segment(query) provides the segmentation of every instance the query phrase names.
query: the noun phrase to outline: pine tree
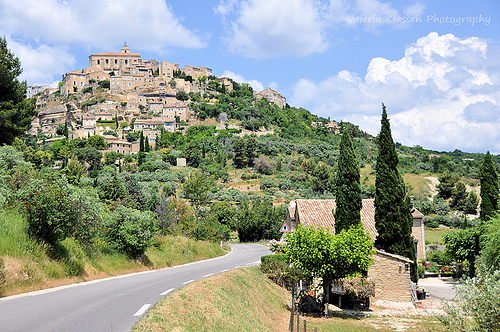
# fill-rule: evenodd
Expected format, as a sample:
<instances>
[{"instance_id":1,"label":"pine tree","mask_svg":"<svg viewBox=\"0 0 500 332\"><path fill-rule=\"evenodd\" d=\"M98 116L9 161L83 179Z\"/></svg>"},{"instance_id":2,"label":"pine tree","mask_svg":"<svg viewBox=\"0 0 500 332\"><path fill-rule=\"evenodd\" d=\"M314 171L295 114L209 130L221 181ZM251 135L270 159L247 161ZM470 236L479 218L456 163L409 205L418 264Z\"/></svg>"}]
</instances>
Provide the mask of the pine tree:
<instances>
[{"instance_id":1,"label":"pine tree","mask_svg":"<svg viewBox=\"0 0 500 332\"><path fill-rule=\"evenodd\" d=\"M378 137L378 151L376 171L375 214L375 225L378 235L375 241L375 247L396 254L409 258L414 262L411 266L411 278L415 283L418 279L416 265L416 251L412 234L413 219L411 214L412 204L406 190L404 182L396 167L399 161L392 137L389 121L387 117L386 106L382 104L383 110L381 131Z\"/></svg>"},{"instance_id":2,"label":"pine tree","mask_svg":"<svg viewBox=\"0 0 500 332\"><path fill-rule=\"evenodd\" d=\"M30 128L32 119L37 112L34 106L34 103L26 99L26 94L27 86L26 82L19 82L18 77L22 72L20 60L7 48L7 42L5 37L0 37L0 134L0 146L4 144L12 144L15 137L22 135Z\"/></svg>"},{"instance_id":3,"label":"pine tree","mask_svg":"<svg viewBox=\"0 0 500 332\"><path fill-rule=\"evenodd\" d=\"M335 225L335 232L338 234L343 229L347 230L352 226L361 222L360 212L362 205L362 195L360 181L360 171L350 136L347 130L342 135L340 146L340 152L336 182L337 191L336 198Z\"/></svg>"},{"instance_id":4,"label":"pine tree","mask_svg":"<svg viewBox=\"0 0 500 332\"><path fill-rule=\"evenodd\" d=\"M488 220L495 215L498 209L499 192L498 177L495 168L493 164L491 155L488 151L483 162L481 166L480 183L481 188L480 193L481 200L480 209L480 219L484 221Z\"/></svg>"}]
</instances>

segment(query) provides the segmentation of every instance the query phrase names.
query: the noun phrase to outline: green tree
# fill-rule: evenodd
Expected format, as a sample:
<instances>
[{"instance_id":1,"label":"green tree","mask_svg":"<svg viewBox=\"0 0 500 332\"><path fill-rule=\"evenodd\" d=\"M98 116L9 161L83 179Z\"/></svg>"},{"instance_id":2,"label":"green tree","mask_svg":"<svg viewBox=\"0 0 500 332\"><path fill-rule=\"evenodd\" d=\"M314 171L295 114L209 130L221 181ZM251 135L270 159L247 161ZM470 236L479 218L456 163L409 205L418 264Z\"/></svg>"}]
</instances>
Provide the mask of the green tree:
<instances>
[{"instance_id":1,"label":"green tree","mask_svg":"<svg viewBox=\"0 0 500 332\"><path fill-rule=\"evenodd\" d=\"M398 158L392 136L389 121L387 117L386 106L382 104L383 107L381 132L378 137L378 145L379 149L377 159L375 187L376 185L375 198L375 226L378 232L378 235L375 241L375 247L396 254L401 255L410 259L414 262L411 266L411 280L417 283L418 277L416 266L416 250L412 235L413 220L411 212L412 208L412 204L403 180L397 168Z\"/></svg>"},{"instance_id":2,"label":"green tree","mask_svg":"<svg viewBox=\"0 0 500 332\"><path fill-rule=\"evenodd\" d=\"M480 231L478 226L471 228L447 231L443 236L443 242L446 247L446 252L454 261L462 263L467 263L469 268L469 276L474 277L476 273L475 263L476 259L480 252Z\"/></svg>"},{"instance_id":3,"label":"green tree","mask_svg":"<svg viewBox=\"0 0 500 332\"><path fill-rule=\"evenodd\" d=\"M467 193L465 184L463 182L459 181L456 185L452 192L452 200L450 204L451 207L461 211L464 211L465 207L465 203L467 199L468 195Z\"/></svg>"},{"instance_id":4,"label":"green tree","mask_svg":"<svg viewBox=\"0 0 500 332\"><path fill-rule=\"evenodd\" d=\"M106 233L108 240L117 251L125 253L131 258L135 259L138 258L144 254L151 243L151 239L154 234L154 222L150 212L142 212L134 209L118 206L116 210L109 220L107 220L106 225L107 232Z\"/></svg>"},{"instance_id":5,"label":"green tree","mask_svg":"<svg viewBox=\"0 0 500 332\"><path fill-rule=\"evenodd\" d=\"M107 148L107 146L106 141L104 137L99 135L94 135L90 137L89 137L87 141L87 146L92 147L99 150L103 150Z\"/></svg>"},{"instance_id":6,"label":"green tree","mask_svg":"<svg viewBox=\"0 0 500 332\"><path fill-rule=\"evenodd\" d=\"M488 151L481 166L480 181L481 190L480 193L481 200L480 209L480 219L484 221L488 220L496 214L498 209L499 192L498 177L495 168L493 164L491 155Z\"/></svg>"},{"instance_id":7,"label":"green tree","mask_svg":"<svg viewBox=\"0 0 500 332\"><path fill-rule=\"evenodd\" d=\"M325 297L324 301L328 304L331 282L345 277L364 276L373 261L370 257L373 253L373 242L369 236L365 233L361 223L346 230L342 230L339 234L335 235L329 231L321 228L317 229L313 227L302 227L300 224L296 231L288 234L287 239L288 244L284 251L294 266L316 277L322 278Z\"/></svg>"},{"instance_id":8,"label":"green tree","mask_svg":"<svg viewBox=\"0 0 500 332\"><path fill-rule=\"evenodd\" d=\"M477 208L479 201L479 199L474 191L470 191L464 203L464 213L469 214L476 214L477 212Z\"/></svg>"},{"instance_id":9,"label":"green tree","mask_svg":"<svg viewBox=\"0 0 500 332\"><path fill-rule=\"evenodd\" d=\"M492 272L496 270L500 270L500 216L495 216L487 221L484 226L484 230L485 229L481 238L481 245L480 262L487 272Z\"/></svg>"},{"instance_id":10,"label":"green tree","mask_svg":"<svg viewBox=\"0 0 500 332\"><path fill-rule=\"evenodd\" d=\"M245 151L245 142L243 137L239 137L233 144L232 148L234 153L233 162L236 168L242 168L246 167L246 160L247 162Z\"/></svg>"},{"instance_id":11,"label":"green tree","mask_svg":"<svg viewBox=\"0 0 500 332\"><path fill-rule=\"evenodd\" d=\"M256 155L256 140L255 136L247 136L245 142L245 152L246 162L247 166L252 167L254 166Z\"/></svg>"},{"instance_id":12,"label":"green tree","mask_svg":"<svg viewBox=\"0 0 500 332\"><path fill-rule=\"evenodd\" d=\"M183 185L182 190L185 196L195 208L195 215L198 225L197 229L200 229L201 217L202 209L210 203L211 199L211 194L215 189L215 182L213 178L204 174L200 172L195 172L190 174L190 175ZM199 238L199 234L197 232L195 237Z\"/></svg>"},{"instance_id":13,"label":"green tree","mask_svg":"<svg viewBox=\"0 0 500 332\"><path fill-rule=\"evenodd\" d=\"M15 137L21 136L30 128L32 119L37 112L34 106L34 102L26 99L26 94L27 86L26 82L19 82L18 77L22 72L20 60L7 48L7 42L5 37L0 37L0 134L0 145L13 143Z\"/></svg>"},{"instance_id":14,"label":"green tree","mask_svg":"<svg viewBox=\"0 0 500 332\"><path fill-rule=\"evenodd\" d=\"M339 234L342 229L348 229L352 226L358 224L361 220L360 211L362 207L362 194L360 182L360 171L350 136L347 130L342 135L340 146L340 153L338 165L338 170L336 180L336 199L335 222L335 232Z\"/></svg>"},{"instance_id":15,"label":"green tree","mask_svg":"<svg viewBox=\"0 0 500 332\"><path fill-rule=\"evenodd\" d=\"M438 192L439 197L446 199L452 197L454 188L457 181L456 176L448 171L449 170L445 170L443 174L438 178L439 182L437 186Z\"/></svg>"},{"instance_id":16,"label":"green tree","mask_svg":"<svg viewBox=\"0 0 500 332\"><path fill-rule=\"evenodd\" d=\"M181 90L180 90L178 91L177 91L175 96L177 100L185 101L189 100L189 96L185 91Z\"/></svg>"}]
</instances>

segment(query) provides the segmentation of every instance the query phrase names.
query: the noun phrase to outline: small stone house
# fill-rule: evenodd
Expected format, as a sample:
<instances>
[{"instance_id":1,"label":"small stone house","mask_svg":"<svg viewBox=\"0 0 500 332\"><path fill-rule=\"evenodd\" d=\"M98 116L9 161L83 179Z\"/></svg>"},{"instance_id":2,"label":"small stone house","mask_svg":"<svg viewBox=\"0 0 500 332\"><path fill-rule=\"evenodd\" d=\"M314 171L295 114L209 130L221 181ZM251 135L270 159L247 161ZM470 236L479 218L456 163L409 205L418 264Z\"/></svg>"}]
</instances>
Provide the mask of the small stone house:
<instances>
[{"instance_id":1,"label":"small stone house","mask_svg":"<svg viewBox=\"0 0 500 332\"><path fill-rule=\"evenodd\" d=\"M371 300L384 300L402 302L411 302L410 284L411 286L409 264L413 262L405 257L398 255L388 253L381 250L377 250L373 257L375 261L369 269L368 274L369 278L375 281L375 297ZM292 231L297 228L299 224L307 226L321 227L335 231L334 227L335 223L334 212L336 208L336 204L335 200L328 199L324 200L316 199L301 199L291 202L287 214L286 222ZM374 241L378 234L375 226L375 212L374 199L362 199L361 220L366 231ZM421 258L425 258L425 250L423 214L416 210L412 213L414 221L412 229L412 233L417 251L417 260Z\"/></svg>"}]
</instances>

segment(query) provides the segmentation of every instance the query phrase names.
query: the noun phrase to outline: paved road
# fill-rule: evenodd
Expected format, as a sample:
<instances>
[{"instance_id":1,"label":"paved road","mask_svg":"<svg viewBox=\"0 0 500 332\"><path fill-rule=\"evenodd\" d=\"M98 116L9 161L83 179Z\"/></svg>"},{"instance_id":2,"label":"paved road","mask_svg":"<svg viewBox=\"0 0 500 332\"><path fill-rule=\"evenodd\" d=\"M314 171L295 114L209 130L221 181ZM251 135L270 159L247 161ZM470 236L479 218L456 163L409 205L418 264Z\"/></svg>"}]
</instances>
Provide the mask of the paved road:
<instances>
[{"instance_id":1,"label":"paved road","mask_svg":"<svg viewBox=\"0 0 500 332\"><path fill-rule=\"evenodd\" d=\"M225 256L213 259L160 270L149 271L55 288L8 297L0 299L0 331L4 332L11 331L65 331L129 331L132 327L152 306L169 293L194 281L216 274L240 267L260 264L260 256L270 254L266 247L258 245L246 244L234 244L232 253Z\"/></svg>"},{"instance_id":2,"label":"paved road","mask_svg":"<svg viewBox=\"0 0 500 332\"><path fill-rule=\"evenodd\" d=\"M444 300L448 300L452 299L456 292L453 287L454 283L451 278L426 277L418 280L418 285L426 289L426 291L430 293L433 297Z\"/></svg>"}]
</instances>

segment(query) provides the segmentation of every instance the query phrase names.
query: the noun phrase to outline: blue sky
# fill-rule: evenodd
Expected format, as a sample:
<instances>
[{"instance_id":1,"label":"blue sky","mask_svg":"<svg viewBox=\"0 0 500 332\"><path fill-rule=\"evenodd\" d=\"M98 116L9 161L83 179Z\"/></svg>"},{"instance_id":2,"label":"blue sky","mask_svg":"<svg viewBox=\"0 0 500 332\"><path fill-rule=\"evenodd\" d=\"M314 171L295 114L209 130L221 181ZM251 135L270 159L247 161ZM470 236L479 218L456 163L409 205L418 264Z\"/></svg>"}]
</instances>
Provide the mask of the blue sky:
<instances>
[{"instance_id":1,"label":"blue sky","mask_svg":"<svg viewBox=\"0 0 500 332\"><path fill-rule=\"evenodd\" d=\"M55 84L64 72L88 66L88 54L106 51L119 52L125 40L133 52L138 52L146 59L211 67L216 76L229 76L240 82L249 82L257 91L270 86L285 95L290 106L306 108L314 114L352 122L375 136L380 129L381 102L385 102L395 140L409 146L419 145L429 149L500 153L500 2L496 0L473 1L455 0L392 0L239 0L201 1L129 0L0 0L0 34L6 36L10 48L21 60L24 70L22 77L30 84Z\"/></svg>"}]
</instances>

